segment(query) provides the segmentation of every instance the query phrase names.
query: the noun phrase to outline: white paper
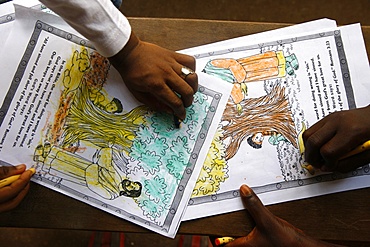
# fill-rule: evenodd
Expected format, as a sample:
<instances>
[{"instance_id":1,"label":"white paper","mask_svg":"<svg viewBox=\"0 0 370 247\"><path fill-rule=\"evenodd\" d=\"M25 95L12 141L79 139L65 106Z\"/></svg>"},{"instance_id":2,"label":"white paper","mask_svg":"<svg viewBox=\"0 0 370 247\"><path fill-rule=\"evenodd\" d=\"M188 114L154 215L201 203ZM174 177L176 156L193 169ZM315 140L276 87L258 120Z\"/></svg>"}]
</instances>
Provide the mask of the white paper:
<instances>
[{"instance_id":1,"label":"white paper","mask_svg":"<svg viewBox=\"0 0 370 247\"><path fill-rule=\"evenodd\" d=\"M253 34L226 40L213 43L190 48L179 51L181 52L194 55L201 53L210 52L232 48L244 46L249 44L253 44L262 43L275 37L276 38L287 35L292 34L296 34L314 31L316 30L328 28L333 28L337 27L336 22L330 19L321 19L285 27L260 33Z\"/></svg>"},{"instance_id":2,"label":"white paper","mask_svg":"<svg viewBox=\"0 0 370 247\"><path fill-rule=\"evenodd\" d=\"M178 129L174 127L173 116L152 112L142 105L129 93L116 70L109 66L108 60L96 53L89 42L74 31L59 17L16 5L16 20L3 52L0 64L2 75L3 90L0 95L1 102L0 153L2 161L12 164L26 163L28 167L35 167L37 172L31 180L35 182L166 236L174 237L209 147L227 101L231 87L218 79L204 74L199 75L199 91L195 94L194 104L187 109L187 117ZM122 104L122 112L112 112L110 109L119 108L119 103L113 103L116 97ZM133 195L131 186L138 190L138 194Z\"/></svg>"},{"instance_id":3,"label":"white paper","mask_svg":"<svg viewBox=\"0 0 370 247\"><path fill-rule=\"evenodd\" d=\"M13 20L15 19L14 14L14 10L13 3L11 2L5 2L7 3L0 4L0 34L1 32L0 39L0 43L3 44L4 44L12 28ZM3 48L3 47L4 46L0 47L0 55Z\"/></svg>"},{"instance_id":4,"label":"white paper","mask_svg":"<svg viewBox=\"0 0 370 247\"><path fill-rule=\"evenodd\" d=\"M234 85L239 83L233 69L243 63L248 64L248 60L241 61L242 58L252 58L259 54L266 54L277 51L282 52L284 57L294 54L298 61L298 67L290 70L292 75L277 76L245 83L243 91L230 99L226 109L234 108L232 120L226 121L224 112L223 126L232 125L229 121L241 121L233 127L234 135L229 137L235 141L240 140L235 154L231 158L227 156L229 140L218 141L215 136L215 148L211 149L200 175L185 215L184 220L197 218L244 209L239 194L239 187L243 184L248 184L259 196L265 205L366 187L370 186L369 165L347 174L325 174L316 171L313 175L305 168L297 140L299 133L331 112L369 105L369 83L365 78L369 78L369 66L360 26L354 25L337 28L331 20L320 20L325 24L321 25L300 24L305 28L290 27L254 35L185 50L183 51L197 58L197 73L206 70L216 76L223 76L225 80L234 80ZM282 113L286 118L282 120L268 116L276 110L267 110L259 116L256 99L266 98L263 104L267 105L267 97L278 86L287 99L270 104L274 106L287 104L290 114ZM247 139L255 132L263 132L262 148L257 149L248 144ZM241 98L241 112L247 112L247 107L252 105L250 112L242 118L239 116L237 100ZM221 59L226 69L221 72L209 66L211 64L221 64ZM219 133L224 133L227 127L219 128ZM283 126L290 130L282 130ZM221 150L218 154L215 150ZM254 113L257 117L253 119Z\"/></svg>"}]
</instances>

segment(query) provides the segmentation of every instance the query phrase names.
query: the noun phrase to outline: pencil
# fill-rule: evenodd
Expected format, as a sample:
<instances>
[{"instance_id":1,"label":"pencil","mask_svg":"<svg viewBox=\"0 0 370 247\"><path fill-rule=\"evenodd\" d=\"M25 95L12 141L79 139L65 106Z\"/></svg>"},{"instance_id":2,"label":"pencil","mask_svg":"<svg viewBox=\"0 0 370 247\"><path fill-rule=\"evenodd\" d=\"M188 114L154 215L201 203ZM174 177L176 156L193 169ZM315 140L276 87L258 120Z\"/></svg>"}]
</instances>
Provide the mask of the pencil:
<instances>
[{"instance_id":1,"label":"pencil","mask_svg":"<svg viewBox=\"0 0 370 247\"><path fill-rule=\"evenodd\" d=\"M216 238L215 240L215 244L216 246L220 246L231 242L235 240L233 237L219 237L221 238Z\"/></svg>"}]
</instances>

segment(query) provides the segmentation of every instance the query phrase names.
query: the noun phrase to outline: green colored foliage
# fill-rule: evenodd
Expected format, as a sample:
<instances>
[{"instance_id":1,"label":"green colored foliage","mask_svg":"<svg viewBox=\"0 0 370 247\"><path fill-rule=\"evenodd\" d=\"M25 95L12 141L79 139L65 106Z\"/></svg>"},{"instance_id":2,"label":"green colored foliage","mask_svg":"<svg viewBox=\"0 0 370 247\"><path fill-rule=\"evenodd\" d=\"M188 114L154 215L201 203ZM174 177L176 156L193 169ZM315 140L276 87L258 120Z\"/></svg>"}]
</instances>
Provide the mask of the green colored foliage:
<instances>
[{"instance_id":1,"label":"green colored foliage","mask_svg":"<svg viewBox=\"0 0 370 247\"><path fill-rule=\"evenodd\" d=\"M148 175L142 177L140 182L143 184L143 194L135 200L143 211L144 215L158 222L163 221L162 216L166 215L165 211L170 209L177 190L177 186L180 182L182 178L186 168L192 165L189 161L196 141L205 121L209 108L210 104L206 95L197 92L194 96L194 103L186 109L187 111L186 119L182 122L180 128L175 128L173 116L165 113L154 112L150 115L145 115L145 120L146 126L141 127L134 140L129 153L131 161L136 161L136 165L130 168L132 172L140 170L142 173Z\"/></svg>"}]
</instances>

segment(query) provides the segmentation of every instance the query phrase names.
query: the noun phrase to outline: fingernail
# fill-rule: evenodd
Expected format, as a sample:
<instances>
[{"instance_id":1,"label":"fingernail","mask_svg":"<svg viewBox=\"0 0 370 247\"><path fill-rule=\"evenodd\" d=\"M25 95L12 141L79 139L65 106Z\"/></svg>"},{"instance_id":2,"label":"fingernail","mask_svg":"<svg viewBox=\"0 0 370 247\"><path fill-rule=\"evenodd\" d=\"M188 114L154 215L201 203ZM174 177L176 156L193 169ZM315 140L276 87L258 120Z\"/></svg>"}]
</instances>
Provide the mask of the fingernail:
<instances>
[{"instance_id":1,"label":"fingernail","mask_svg":"<svg viewBox=\"0 0 370 247\"><path fill-rule=\"evenodd\" d=\"M17 170L18 169L19 170L25 168L25 165L23 164L22 164L15 166Z\"/></svg>"},{"instance_id":2,"label":"fingernail","mask_svg":"<svg viewBox=\"0 0 370 247\"><path fill-rule=\"evenodd\" d=\"M247 186L246 185L242 185L240 189L240 192L242 196L247 197L251 195L252 193L251 189Z\"/></svg>"}]
</instances>

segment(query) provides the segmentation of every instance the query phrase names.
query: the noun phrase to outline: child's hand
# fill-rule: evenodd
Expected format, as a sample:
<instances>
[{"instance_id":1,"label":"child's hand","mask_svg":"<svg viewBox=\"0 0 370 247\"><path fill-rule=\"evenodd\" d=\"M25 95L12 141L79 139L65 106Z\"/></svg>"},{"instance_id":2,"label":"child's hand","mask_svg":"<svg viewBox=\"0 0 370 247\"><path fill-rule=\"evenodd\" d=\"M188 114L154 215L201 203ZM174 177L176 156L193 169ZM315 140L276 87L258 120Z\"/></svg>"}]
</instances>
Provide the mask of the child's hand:
<instances>
[{"instance_id":1,"label":"child's hand","mask_svg":"<svg viewBox=\"0 0 370 247\"><path fill-rule=\"evenodd\" d=\"M240 189L241 197L246 208L255 222L255 228L246 236L238 238L231 242L225 245L225 247L255 247L295 246L319 247L330 246L338 246L318 240L306 235L299 229L282 219L272 214L262 203L256 194L247 185L242 185Z\"/></svg>"},{"instance_id":2,"label":"child's hand","mask_svg":"<svg viewBox=\"0 0 370 247\"><path fill-rule=\"evenodd\" d=\"M370 106L367 107L349 110L335 112L322 119L304 132L303 137L305 145L305 158L308 163L324 171L332 171L347 172L353 170L370 162L370 151L366 151L344 159L340 159L350 151L361 145L370 139Z\"/></svg>"},{"instance_id":3,"label":"child's hand","mask_svg":"<svg viewBox=\"0 0 370 247\"><path fill-rule=\"evenodd\" d=\"M118 71L121 75L127 87L136 98L138 100L154 110L162 111L172 113L180 119L184 120L186 116L186 112L185 108L191 105L193 101L193 95L197 92L198 86L198 81L197 74L194 72L195 68L195 58L187 55L174 52L150 43L141 41L132 33L130 39L124 48L116 55L110 58L110 62ZM188 74L183 74L182 68L187 66Z\"/></svg>"},{"instance_id":4,"label":"child's hand","mask_svg":"<svg viewBox=\"0 0 370 247\"><path fill-rule=\"evenodd\" d=\"M25 171L27 167L23 164L14 167L12 166L4 166L0 167L0 180L4 179L11 176L20 174L21 176L15 181L9 185L2 188L0 188L0 212L4 212L13 209L18 206L28 192L30 179L33 174L30 170Z\"/></svg>"}]
</instances>

